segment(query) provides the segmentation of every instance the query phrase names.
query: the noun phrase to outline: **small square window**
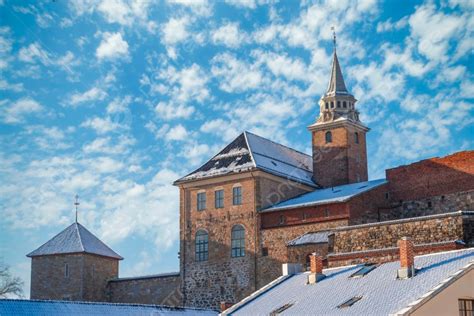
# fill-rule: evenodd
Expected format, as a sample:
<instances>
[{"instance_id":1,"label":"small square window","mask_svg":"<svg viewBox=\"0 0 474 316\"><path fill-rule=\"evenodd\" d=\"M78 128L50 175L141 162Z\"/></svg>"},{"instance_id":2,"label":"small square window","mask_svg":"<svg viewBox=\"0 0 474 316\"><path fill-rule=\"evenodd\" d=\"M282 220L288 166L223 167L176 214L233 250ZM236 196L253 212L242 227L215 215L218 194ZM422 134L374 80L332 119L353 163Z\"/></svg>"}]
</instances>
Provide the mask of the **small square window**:
<instances>
[{"instance_id":1,"label":"small square window","mask_svg":"<svg viewBox=\"0 0 474 316\"><path fill-rule=\"evenodd\" d=\"M219 190L215 191L215 208L223 208L224 206L224 190Z\"/></svg>"},{"instance_id":2,"label":"small square window","mask_svg":"<svg viewBox=\"0 0 474 316\"><path fill-rule=\"evenodd\" d=\"M206 208L206 193L204 192L202 192L197 194L197 208L199 211L207 209Z\"/></svg>"},{"instance_id":3,"label":"small square window","mask_svg":"<svg viewBox=\"0 0 474 316\"><path fill-rule=\"evenodd\" d=\"M268 256L268 248L267 247L263 247L262 250L262 256Z\"/></svg>"},{"instance_id":4,"label":"small square window","mask_svg":"<svg viewBox=\"0 0 474 316\"><path fill-rule=\"evenodd\" d=\"M241 205L242 203L242 188L240 187L234 187L233 190L233 205Z\"/></svg>"}]
</instances>

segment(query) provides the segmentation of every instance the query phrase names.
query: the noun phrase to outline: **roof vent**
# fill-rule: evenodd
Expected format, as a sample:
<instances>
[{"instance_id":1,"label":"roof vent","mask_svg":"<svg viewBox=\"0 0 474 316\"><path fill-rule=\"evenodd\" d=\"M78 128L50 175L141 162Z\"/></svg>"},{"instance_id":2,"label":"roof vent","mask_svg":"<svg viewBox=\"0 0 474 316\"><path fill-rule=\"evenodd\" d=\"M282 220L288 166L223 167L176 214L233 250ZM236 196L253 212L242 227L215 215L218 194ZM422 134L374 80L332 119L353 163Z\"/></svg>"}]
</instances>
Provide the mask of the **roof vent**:
<instances>
[{"instance_id":1,"label":"roof vent","mask_svg":"<svg viewBox=\"0 0 474 316\"><path fill-rule=\"evenodd\" d=\"M375 266L377 265L369 263L367 264L366 264L360 269L351 275L350 278L358 278L362 277L366 275L377 267Z\"/></svg>"},{"instance_id":2,"label":"roof vent","mask_svg":"<svg viewBox=\"0 0 474 316\"><path fill-rule=\"evenodd\" d=\"M294 305L294 303L288 303L284 305L283 305L278 308L274 310L270 313L270 316L276 316L280 314Z\"/></svg>"},{"instance_id":3,"label":"roof vent","mask_svg":"<svg viewBox=\"0 0 474 316\"><path fill-rule=\"evenodd\" d=\"M341 308L346 308L351 306L355 303L361 299L362 299L362 296L356 296L351 298L338 306L336 307Z\"/></svg>"},{"instance_id":4,"label":"roof vent","mask_svg":"<svg viewBox=\"0 0 474 316\"><path fill-rule=\"evenodd\" d=\"M277 166L277 165L272 159L271 163L275 166Z\"/></svg>"}]
</instances>

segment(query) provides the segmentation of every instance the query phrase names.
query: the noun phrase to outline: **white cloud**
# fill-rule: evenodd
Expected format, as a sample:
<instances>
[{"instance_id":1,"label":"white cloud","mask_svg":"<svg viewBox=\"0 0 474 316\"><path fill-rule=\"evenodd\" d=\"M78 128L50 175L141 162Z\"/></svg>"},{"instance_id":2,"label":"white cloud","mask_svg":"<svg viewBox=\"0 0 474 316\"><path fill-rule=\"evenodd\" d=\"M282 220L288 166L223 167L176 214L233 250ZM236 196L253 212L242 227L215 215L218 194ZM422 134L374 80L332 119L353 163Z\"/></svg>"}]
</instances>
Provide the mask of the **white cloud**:
<instances>
[{"instance_id":1,"label":"white cloud","mask_svg":"<svg viewBox=\"0 0 474 316\"><path fill-rule=\"evenodd\" d=\"M212 32L212 39L215 44L222 44L229 47L233 48L237 48L245 41L247 36L239 27L238 23L234 22L230 22L222 26Z\"/></svg>"},{"instance_id":2,"label":"white cloud","mask_svg":"<svg viewBox=\"0 0 474 316\"><path fill-rule=\"evenodd\" d=\"M174 141L181 141L186 140L189 136L189 135L186 128L183 125L179 124L170 129L167 133L165 137L167 140Z\"/></svg>"},{"instance_id":3,"label":"white cloud","mask_svg":"<svg viewBox=\"0 0 474 316\"><path fill-rule=\"evenodd\" d=\"M454 37L463 27L467 22L463 16L458 16L454 14L446 14L436 9L435 5L431 4L427 4L419 6L414 14L409 19L409 23L411 30L411 35L418 43L418 48L419 52L431 60L437 61L438 62L447 61L448 57L447 54L450 46L450 42Z\"/></svg>"},{"instance_id":4,"label":"white cloud","mask_svg":"<svg viewBox=\"0 0 474 316\"><path fill-rule=\"evenodd\" d=\"M101 137L97 138L91 142L84 145L83 147L83 151L88 154L92 153L113 154L122 154L126 153L130 150L131 146L135 144L135 139L121 135L116 141L110 137Z\"/></svg>"},{"instance_id":5,"label":"white cloud","mask_svg":"<svg viewBox=\"0 0 474 316\"><path fill-rule=\"evenodd\" d=\"M378 33L393 31L402 29L408 25L408 17L404 17L399 20L393 23L391 19L389 19L386 21L382 22L378 22L377 27L376 29Z\"/></svg>"},{"instance_id":6,"label":"white cloud","mask_svg":"<svg viewBox=\"0 0 474 316\"><path fill-rule=\"evenodd\" d=\"M40 103L33 99L28 97L24 97L14 102L9 102L5 100L2 103L0 100L0 116L4 122L9 124L20 123L24 122L26 117L44 111L43 107Z\"/></svg>"},{"instance_id":7,"label":"white cloud","mask_svg":"<svg viewBox=\"0 0 474 316\"><path fill-rule=\"evenodd\" d=\"M34 63L38 61L40 61L42 64L47 65L51 64L51 62L48 54L41 46L38 42L36 42L31 44L27 47L22 47L19 52L18 56L19 60L25 62L30 63Z\"/></svg>"},{"instance_id":8,"label":"white cloud","mask_svg":"<svg viewBox=\"0 0 474 316\"><path fill-rule=\"evenodd\" d=\"M258 88L263 79L260 71L256 65L248 64L227 53L217 55L213 58L211 72L218 80L220 89L227 92L239 92Z\"/></svg>"},{"instance_id":9,"label":"white cloud","mask_svg":"<svg viewBox=\"0 0 474 316\"><path fill-rule=\"evenodd\" d=\"M125 166L123 162L115 160L109 157L97 157L99 158L90 159L90 163L91 165L97 172L102 173L113 173L122 170Z\"/></svg>"},{"instance_id":10,"label":"white cloud","mask_svg":"<svg viewBox=\"0 0 474 316\"><path fill-rule=\"evenodd\" d=\"M75 105L77 105L81 103L99 101L104 100L107 95L107 93L101 89L97 87L94 87L82 93L76 93L72 95L70 100L70 104Z\"/></svg>"},{"instance_id":11,"label":"white cloud","mask_svg":"<svg viewBox=\"0 0 474 316\"><path fill-rule=\"evenodd\" d=\"M179 5L183 7L185 7L191 10L194 15L202 16L203 17L207 17L211 15L212 13L212 7L208 1L209 0L167 0L168 3L172 5Z\"/></svg>"},{"instance_id":12,"label":"white cloud","mask_svg":"<svg viewBox=\"0 0 474 316\"><path fill-rule=\"evenodd\" d=\"M281 75L291 80L298 80L307 81L313 79L308 70L308 67L299 59L293 59L285 55L279 55L275 53L270 53L256 52L255 55L257 59L266 64L269 69L276 77Z\"/></svg>"},{"instance_id":13,"label":"white cloud","mask_svg":"<svg viewBox=\"0 0 474 316\"><path fill-rule=\"evenodd\" d=\"M113 114L126 112L131 101L131 96L127 96L123 97L117 97L112 100L107 106L106 110L108 114Z\"/></svg>"},{"instance_id":14,"label":"white cloud","mask_svg":"<svg viewBox=\"0 0 474 316\"><path fill-rule=\"evenodd\" d=\"M225 0L225 1L227 4L241 8L255 9L256 7L256 1L254 0Z\"/></svg>"},{"instance_id":15,"label":"white cloud","mask_svg":"<svg viewBox=\"0 0 474 316\"><path fill-rule=\"evenodd\" d=\"M166 44L170 45L174 45L187 39L189 34L187 30L187 26L189 25L190 21L188 17L183 17L179 18L171 18L168 22L164 24L163 31L163 39Z\"/></svg>"},{"instance_id":16,"label":"white cloud","mask_svg":"<svg viewBox=\"0 0 474 316\"><path fill-rule=\"evenodd\" d=\"M164 102L160 102L156 105L155 110L156 114L161 118L165 120L168 120L180 118L188 118L195 112L195 108L192 106L187 106L183 104L168 103Z\"/></svg>"},{"instance_id":17,"label":"white cloud","mask_svg":"<svg viewBox=\"0 0 474 316\"><path fill-rule=\"evenodd\" d=\"M173 98L178 103L185 103L191 100L201 102L209 98L210 94L206 85L208 81L208 77L198 64L193 64L192 66L178 70L173 67L169 67L161 72L159 77L168 84L173 86L170 90Z\"/></svg>"},{"instance_id":18,"label":"white cloud","mask_svg":"<svg viewBox=\"0 0 474 316\"><path fill-rule=\"evenodd\" d=\"M10 90L16 92L20 92L24 90L24 88L23 83L19 83L13 84L7 82L6 80L0 79L0 90Z\"/></svg>"},{"instance_id":19,"label":"white cloud","mask_svg":"<svg viewBox=\"0 0 474 316\"><path fill-rule=\"evenodd\" d=\"M80 125L83 127L91 128L95 130L98 134L104 134L112 131L116 131L123 128L123 126L115 122L112 122L110 118L103 118L95 117L86 120Z\"/></svg>"},{"instance_id":20,"label":"white cloud","mask_svg":"<svg viewBox=\"0 0 474 316\"><path fill-rule=\"evenodd\" d=\"M114 33L104 32L102 40L96 51L96 55L99 60L111 59L124 58L128 57L129 53L128 50L129 46L127 42L123 39L121 33L117 32L118 33Z\"/></svg>"}]
</instances>

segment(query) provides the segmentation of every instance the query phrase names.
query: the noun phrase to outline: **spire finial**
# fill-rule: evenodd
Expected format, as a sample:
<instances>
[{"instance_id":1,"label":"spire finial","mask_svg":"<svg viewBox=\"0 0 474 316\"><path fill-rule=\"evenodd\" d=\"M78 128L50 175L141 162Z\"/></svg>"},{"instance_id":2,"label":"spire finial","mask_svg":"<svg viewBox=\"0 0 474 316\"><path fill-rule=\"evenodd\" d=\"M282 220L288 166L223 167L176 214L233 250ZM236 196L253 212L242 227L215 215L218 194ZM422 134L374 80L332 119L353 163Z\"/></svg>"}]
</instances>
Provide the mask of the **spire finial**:
<instances>
[{"instance_id":1,"label":"spire finial","mask_svg":"<svg viewBox=\"0 0 474 316\"><path fill-rule=\"evenodd\" d=\"M77 224L78 220L78 207L80 204L78 201L79 197L76 193L75 198L75 204L74 202L75 208L75 221Z\"/></svg>"},{"instance_id":2,"label":"spire finial","mask_svg":"<svg viewBox=\"0 0 474 316\"><path fill-rule=\"evenodd\" d=\"M331 29L333 32L333 46L335 52L336 50L336 36L335 27L333 26L332 25Z\"/></svg>"}]
</instances>

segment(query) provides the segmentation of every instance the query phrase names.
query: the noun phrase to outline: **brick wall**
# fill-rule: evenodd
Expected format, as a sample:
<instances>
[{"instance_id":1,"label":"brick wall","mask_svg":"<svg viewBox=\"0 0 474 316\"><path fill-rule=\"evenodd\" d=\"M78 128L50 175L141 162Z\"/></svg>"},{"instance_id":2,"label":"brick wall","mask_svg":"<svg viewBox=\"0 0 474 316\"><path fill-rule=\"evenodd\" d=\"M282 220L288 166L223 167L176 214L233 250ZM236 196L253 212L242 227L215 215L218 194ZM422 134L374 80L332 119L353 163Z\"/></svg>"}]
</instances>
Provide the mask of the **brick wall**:
<instances>
[{"instance_id":1,"label":"brick wall","mask_svg":"<svg viewBox=\"0 0 474 316\"><path fill-rule=\"evenodd\" d=\"M107 281L118 276L118 260L87 254L67 254L65 255L55 255L35 257L32 258L31 287L30 299L80 300L95 301L107 301L106 291ZM65 264L68 264L69 276L65 276Z\"/></svg>"},{"instance_id":2,"label":"brick wall","mask_svg":"<svg viewBox=\"0 0 474 316\"><path fill-rule=\"evenodd\" d=\"M287 247L288 257L288 263L300 263L305 270L309 270L308 259L309 254L316 253L326 259L328 252L328 243L320 243L318 244L307 244Z\"/></svg>"},{"instance_id":3,"label":"brick wall","mask_svg":"<svg viewBox=\"0 0 474 316\"><path fill-rule=\"evenodd\" d=\"M323 187L328 187L357 182L368 180L367 169L366 137L364 131L357 129L359 136L359 143L355 144L355 135L356 129L350 126L347 126L315 131L312 132L313 160L313 171L316 182ZM326 143L325 136L327 131L331 131L332 135L332 143Z\"/></svg>"},{"instance_id":4,"label":"brick wall","mask_svg":"<svg viewBox=\"0 0 474 316\"><path fill-rule=\"evenodd\" d=\"M464 151L440 158L433 158L424 160L408 165L386 170L386 177L389 183L391 198L394 203L398 203L401 201L407 201L425 199L430 197L446 195L452 193L470 191L474 190L474 151Z\"/></svg>"},{"instance_id":5,"label":"brick wall","mask_svg":"<svg viewBox=\"0 0 474 316\"><path fill-rule=\"evenodd\" d=\"M287 245L288 242L305 233L331 229L340 226L344 226L348 224L347 219L314 223L309 223L305 225L287 226L261 230L261 248L266 248L268 251L268 256L259 256L257 266L257 287L259 288L267 284L280 276L282 272L281 268L281 264L290 262L290 258ZM316 251L318 247L314 246L314 251Z\"/></svg>"},{"instance_id":6,"label":"brick wall","mask_svg":"<svg viewBox=\"0 0 474 316\"><path fill-rule=\"evenodd\" d=\"M411 237L415 244L420 244L459 240L463 240L470 237L466 235L463 226L464 221L472 217L469 215L464 215L460 212L437 215L418 218L384 222L373 224L351 226L335 229L334 244L334 254L358 251L362 251L392 247L397 247L397 241L402 237ZM464 241L469 243L469 240Z\"/></svg>"},{"instance_id":7,"label":"brick wall","mask_svg":"<svg viewBox=\"0 0 474 316\"><path fill-rule=\"evenodd\" d=\"M380 216L379 209L384 208L389 206L389 198L388 200L386 194L388 191L388 185L384 184L367 192L354 197L348 203L348 207L350 215L350 225L355 225L359 224L376 222L380 220Z\"/></svg>"},{"instance_id":8,"label":"brick wall","mask_svg":"<svg viewBox=\"0 0 474 316\"><path fill-rule=\"evenodd\" d=\"M152 304L158 305L177 306L181 305L182 297L180 288L181 284L181 279L179 274L168 274L170 275L152 276L148 277L126 278L113 280L108 283L108 293L110 302L123 303Z\"/></svg>"}]
</instances>

